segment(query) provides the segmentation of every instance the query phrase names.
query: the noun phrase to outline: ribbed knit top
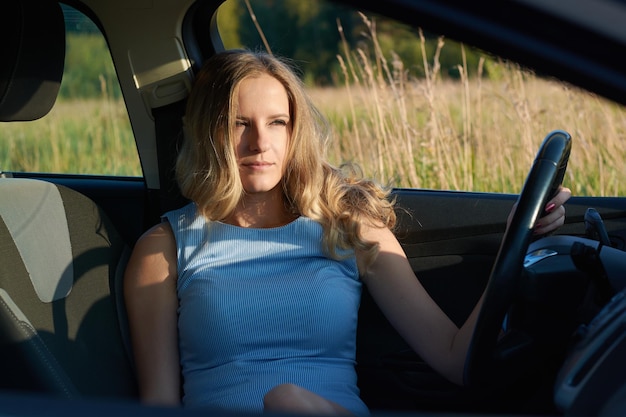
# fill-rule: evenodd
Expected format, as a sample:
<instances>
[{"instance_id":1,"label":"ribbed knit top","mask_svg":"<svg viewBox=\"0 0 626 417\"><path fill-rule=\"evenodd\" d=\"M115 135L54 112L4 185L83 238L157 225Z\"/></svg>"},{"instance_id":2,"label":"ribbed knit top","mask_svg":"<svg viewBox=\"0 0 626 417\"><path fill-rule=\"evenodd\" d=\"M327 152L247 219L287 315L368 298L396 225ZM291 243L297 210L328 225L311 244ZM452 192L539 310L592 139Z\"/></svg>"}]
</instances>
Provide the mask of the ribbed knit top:
<instances>
[{"instance_id":1,"label":"ribbed knit top","mask_svg":"<svg viewBox=\"0 0 626 417\"><path fill-rule=\"evenodd\" d=\"M355 360L357 316L361 291L354 253L342 260L329 259L323 252L321 243L322 229L320 224L303 216L284 226L264 229L239 227L219 222L208 221L198 213L194 203L166 214L165 218L171 223L177 244L179 316L178 322L180 354L184 385L184 405L190 407L205 407L237 411L262 411L264 394L280 383L294 383L340 404L358 415L368 415L367 408L360 398L356 382Z\"/></svg>"}]
</instances>

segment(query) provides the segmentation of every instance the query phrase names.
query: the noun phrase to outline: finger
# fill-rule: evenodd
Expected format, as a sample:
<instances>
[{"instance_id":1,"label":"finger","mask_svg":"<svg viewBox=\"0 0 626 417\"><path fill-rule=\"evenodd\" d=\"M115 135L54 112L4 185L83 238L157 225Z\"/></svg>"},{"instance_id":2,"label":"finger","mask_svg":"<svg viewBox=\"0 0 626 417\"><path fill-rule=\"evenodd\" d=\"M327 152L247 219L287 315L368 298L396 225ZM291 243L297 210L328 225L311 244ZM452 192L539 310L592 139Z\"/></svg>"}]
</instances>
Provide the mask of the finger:
<instances>
[{"instance_id":1,"label":"finger","mask_svg":"<svg viewBox=\"0 0 626 417\"><path fill-rule=\"evenodd\" d=\"M566 213L565 208L562 204L558 206L553 208L550 212L539 218L536 222L545 225L552 223L562 217L564 218Z\"/></svg>"},{"instance_id":2,"label":"finger","mask_svg":"<svg viewBox=\"0 0 626 417\"><path fill-rule=\"evenodd\" d=\"M560 219L546 226L536 227L533 230L533 234L536 235L543 235L554 231L560 228L564 224L564 220L565 219L561 218Z\"/></svg>"},{"instance_id":3,"label":"finger","mask_svg":"<svg viewBox=\"0 0 626 417\"><path fill-rule=\"evenodd\" d=\"M554 198L548 201L545 207L546 212L551 212L557 207L561 206L567 202L571 196L571 189L561 186L560 185L559 191Z\"/></svg>"},{"instance_id":4,"label":"finger","mask_svg":"<svg viewBox=\"0 0 626 417\"><path fill-rule=\"evenodd\" d=\"M533 229L534 234L544 234L557 229L563 225L565 220L565 209L563 206L559 206L547 215L537 220Z\"/></svg>"}]
</instances>

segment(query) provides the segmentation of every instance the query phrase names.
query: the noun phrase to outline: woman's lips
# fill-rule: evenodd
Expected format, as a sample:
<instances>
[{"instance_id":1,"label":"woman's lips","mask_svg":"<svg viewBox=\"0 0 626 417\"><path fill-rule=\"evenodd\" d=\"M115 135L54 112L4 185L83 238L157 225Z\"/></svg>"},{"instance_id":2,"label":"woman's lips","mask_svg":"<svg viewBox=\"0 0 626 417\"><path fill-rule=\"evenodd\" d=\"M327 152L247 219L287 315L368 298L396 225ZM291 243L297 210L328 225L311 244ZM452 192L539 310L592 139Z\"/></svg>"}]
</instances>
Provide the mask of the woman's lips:
<instances>
[{"instance_id":1,"label":"woman's lips","mask_svg":"<svg viewBox=\"0 0 626 417\"><path fill-rule=\"evenodd\" d=\"M268 162L262 161L255 161L253 162L246 162L242 163L242 167L243 166L250 169L257 170L261 170L269 167L273 165L273 164Z\"/></svg>"}]
</instances>

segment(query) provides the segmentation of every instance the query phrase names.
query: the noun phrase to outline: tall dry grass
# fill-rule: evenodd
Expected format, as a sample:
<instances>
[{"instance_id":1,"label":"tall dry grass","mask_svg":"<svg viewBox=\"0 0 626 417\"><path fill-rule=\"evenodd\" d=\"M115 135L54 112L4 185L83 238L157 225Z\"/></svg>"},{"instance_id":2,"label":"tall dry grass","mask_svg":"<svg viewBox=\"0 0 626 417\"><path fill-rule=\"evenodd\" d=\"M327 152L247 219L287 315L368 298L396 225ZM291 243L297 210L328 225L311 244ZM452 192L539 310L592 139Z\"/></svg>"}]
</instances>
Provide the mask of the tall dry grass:
<instances>
[{"instance_id":1,"label":"tall dry grass","mask_svg":"<svg viewBox=\"0 0 626 417\"><path fill-rule=\"evenodd\" d=\"M550 131L562 128L573 136L573 147L568 172L564 182L578 195L597 195L610 196L626 194L626 111L612 103L557 81L543 79L513 64L481 60L478 70L480 75L489 64L490 79L479 77L468 79L466 65L459 65L460 81L449 81L441 77L438 56L446 41L440 37L437 50L431 59L423 62L426 78L415 78L396 56L384 56L377 41L375 24L362 15L370 30L370 43L366 49L349 50L345 45L339 57L346 85L342 88L312 89L311 94L320 108L330 118L335 130L335 139L329 152L331 160L335 163L351 160L360 164L368 175L398 187L408 187L514 193L519 192L540 143ZM426 42L420 32L423 50Z\"/></svg>"}]
</instances>

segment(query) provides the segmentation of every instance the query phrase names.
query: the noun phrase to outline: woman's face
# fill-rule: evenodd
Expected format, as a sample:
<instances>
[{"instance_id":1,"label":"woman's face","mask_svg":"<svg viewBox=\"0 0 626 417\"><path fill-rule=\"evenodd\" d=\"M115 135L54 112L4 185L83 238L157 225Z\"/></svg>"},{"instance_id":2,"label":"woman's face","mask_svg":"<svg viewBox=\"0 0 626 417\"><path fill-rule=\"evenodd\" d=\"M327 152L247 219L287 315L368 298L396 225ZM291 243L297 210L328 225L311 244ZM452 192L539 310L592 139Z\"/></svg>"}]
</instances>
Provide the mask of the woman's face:
<instances>
[{"instance_id":1,"label":"woman's face","mask_svg":"<svg viewBox=\"0 0 626 417\"><path fill-rule=\"evenodd\" d=\"M276 189L281 180L284 170L286 152L292 129L288 97L285 89L279 81L271 76L265 74L258 77L244 79L240 84L238 95L238 106L234 139L235 151L241 179L244 190L249 194L264 193Z\"/></svg>"}]
</instances>

